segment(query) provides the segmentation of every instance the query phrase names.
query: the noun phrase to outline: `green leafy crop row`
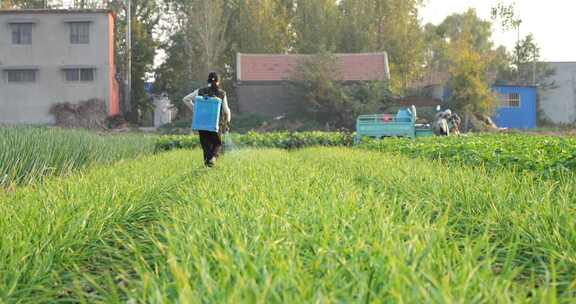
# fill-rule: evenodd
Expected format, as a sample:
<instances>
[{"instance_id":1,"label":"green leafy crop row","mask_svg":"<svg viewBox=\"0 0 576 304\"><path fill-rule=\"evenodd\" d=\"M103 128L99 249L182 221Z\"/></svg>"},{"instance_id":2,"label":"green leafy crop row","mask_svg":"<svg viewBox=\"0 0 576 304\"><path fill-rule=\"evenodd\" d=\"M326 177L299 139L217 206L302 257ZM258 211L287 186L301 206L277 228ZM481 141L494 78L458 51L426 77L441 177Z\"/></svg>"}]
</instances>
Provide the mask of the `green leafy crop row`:
<instances>
[{"instance_id":1,"label":"green leafy crop row","mask_svg":"<svg viewBox=\"0 0 576 304\"><path fill-rule=\"evenodd\" d=\"M246 134L230 134L226 141L228 145L233 145L237 147L262 148L269 148L292 149L316 146L351 146L353 143L353 134L347 133L311 132L294 132L262 133L250 132ZM156 145L156 150L188 149L199 148L200 144L198 136L192 135L176 135L172 136L164 136L159 138Z\"/></svg>"},{"instance_id":2,"label":"green leafy crop row","mask_svg":"<svg viewBox=\"0 0 576 304\"><path fill-rule=\"evenodd\" d=\"M576 169L576 139L571 138L544 136L531 136L516 134L506 134L502 135L488 135L439 138L440 137L422 138L417 140L389 139L377 141L371 140L363 142L361 146L364 148L416 157L426 158L489 168L510 168L522 172L532 172L549 177L573 173Z\"/></svg>"},{"instance_id":3,"label":"green leafy crop row","mask_svg":"<svg viewBox=\"0 0 576 304\"><path fill-rule=\"evenodd\" d=\"M524 172L532 172L546 176L556 176L576 171L576 139L572 138L541 136L532 136L517 134L505 134L503 135L478 135L458 137L439 137L419 138L415 140L400 138L392 138L381 140L366 140L361 143L360 148L385 152L401 154L413 157L426 158L489 168L509 168ZM298 133L256 133L252 132L245 135L231 134L227 144L237 147L250 147L290 149L317 146L351 146L353 142L353 134L343 133L310 132ZM159 138L156 144L157 150L168 150L184 148L198 148L200 144L197 136L165 136Z\"/></svg>"}]
</instances>

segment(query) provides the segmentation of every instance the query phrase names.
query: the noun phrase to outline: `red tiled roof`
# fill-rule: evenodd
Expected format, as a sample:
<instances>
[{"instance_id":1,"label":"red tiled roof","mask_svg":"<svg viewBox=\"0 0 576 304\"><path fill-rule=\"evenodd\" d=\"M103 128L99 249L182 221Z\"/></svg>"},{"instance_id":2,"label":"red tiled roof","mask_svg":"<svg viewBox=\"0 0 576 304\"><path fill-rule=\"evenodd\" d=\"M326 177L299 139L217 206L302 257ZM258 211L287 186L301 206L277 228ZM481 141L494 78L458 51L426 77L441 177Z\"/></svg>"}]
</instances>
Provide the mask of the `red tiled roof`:
<instances>
[{"instance_id":1,"label":"red tiled roof","mask_svg":"<svg viewBox=\"0 0 576 304\"><path fill-rule=\"evenodd\" d=\"M280 81L289 79L292 73L298 65L303 60L311 57L313 55L295 55L253 54L238 54L238 60L237 79L240 81ZM388 76L388 63L386 53L366 53L364 54L337 54L335 55L340 65L339 70L342 71L343 81L349 81L378 80L385 80Z\"/></svg>"}]
</instances>

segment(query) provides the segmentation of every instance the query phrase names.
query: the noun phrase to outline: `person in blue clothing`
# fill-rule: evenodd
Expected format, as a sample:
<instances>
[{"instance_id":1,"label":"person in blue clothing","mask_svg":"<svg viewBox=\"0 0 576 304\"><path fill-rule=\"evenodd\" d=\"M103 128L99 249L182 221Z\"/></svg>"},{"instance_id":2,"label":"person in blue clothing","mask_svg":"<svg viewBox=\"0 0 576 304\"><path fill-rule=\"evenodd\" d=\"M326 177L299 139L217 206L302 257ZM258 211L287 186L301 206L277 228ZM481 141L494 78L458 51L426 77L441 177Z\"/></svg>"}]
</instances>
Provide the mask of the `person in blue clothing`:
<instances>
[{"instance_id":1,"label":"person in blue clothing","mask_svg":"<svg viewBox=\"0 0 576 304\"><path fill-rule=\"evenodd\" d=\"M197 90L188 95L183 98L183 102L193 110L194 100L197 96L217 97L222 101L219 125L219 132L203 131L199 131L200 140L203 151L205 165L209 167L214 166L216 160L219 155L222 145L222 132L226 132L228 131L231 118L231 112L228 103L226 93L224 90L220 89L219 82L219 75L215 72L211 72L208 77L208 86Z\"/></svg>"}]
</instances>

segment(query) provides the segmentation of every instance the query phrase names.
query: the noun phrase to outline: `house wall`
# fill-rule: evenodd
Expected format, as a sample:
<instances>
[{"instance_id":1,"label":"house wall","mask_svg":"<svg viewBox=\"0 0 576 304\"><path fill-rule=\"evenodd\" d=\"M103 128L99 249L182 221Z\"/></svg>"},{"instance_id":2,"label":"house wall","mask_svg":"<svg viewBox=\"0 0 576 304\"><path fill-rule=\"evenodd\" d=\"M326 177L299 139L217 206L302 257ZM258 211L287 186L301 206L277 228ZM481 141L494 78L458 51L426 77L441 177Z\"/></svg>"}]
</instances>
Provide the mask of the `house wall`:
<instances>
[{"instance_id":1,"label":"house wall","mask_svg":"<svg viewBox=\"0 0 576 304\"><path fill-rule=\"evenodd\" d=\"M0 12L0 95L0 123L19 124L49 124L54 122L54 117L48 112L53 103L66 102L76 102L93 98L104 100L112 111L117 111L117 106L111 103L114 82L110 78L114 76L110 71L113 67L113 52L110 51L112 24L109 12L89 13L49 13L44 11L35 13L22 13ZM34 22L31 45L12 45L10 22L29 19ZM69 21L90 21L89 44L70 44ZM96 68L93 82L66 82L63 67L83 67ZM7 81L6 69L37 67L35 83L11 83Z\"/></svg>"},{"instance_id":2,"label":"house wall","mask_svg":"<svg viewBox=\"0 0 576 304\"><path fill-rule=\"evenodd\" d=\"M503 94L516 93L520 94L520 107L516 108L509 108L501 107L497 108L496 112L493 118L494 121L498 127L518 129L529 129L536 128L536 116L537 108L536 104L537 96L537 92L536 88L532 87L499 86L494 86L493 89L494 92Z\"/></svg>"},{"instance_id":3,"label":"house wall","mask_svg":"<svg viewBox=\"0 0 576 304\"><path fill-rule=\"evenodd\" d=\"M296 111L298 107L298 103L294 96L290 94L289 90L285 84L281 82L245 82L238 84L237 88L239 109L243 113L255 113L270 118L279 116Z\"/></svg>"},{"instance_id":4,"label":"house wall","mask_svg":"<svg viewBox=\"0 0 576 304\"><path fill-rule=\"evenodd\" d=\"M576 123L576 62L563 62L559 63L549 63L549 66L554 69L556 73L549 80L554 81L556 88L542 92L540 106L546 117L554 123Z\"/></svg>"},{"instance_id":5,"label":"house wall","mask_svg":"<svg viewBox=\"0 0 576 304\"><path fill-rule=\"evenodd\" d=\"M516 108L509 108L497 107L496 112L492 118L498 127L517 129L529 129L536 128L537 124L537 101L538 93L536 87L518 86L493 86L491 90L495 93L507 94L512 93L518 93L520 96L520 107ZM438 86L443 88L443 101L446 102L450 99L452 92L448 86Z\"/></svg>"}]
</instances>

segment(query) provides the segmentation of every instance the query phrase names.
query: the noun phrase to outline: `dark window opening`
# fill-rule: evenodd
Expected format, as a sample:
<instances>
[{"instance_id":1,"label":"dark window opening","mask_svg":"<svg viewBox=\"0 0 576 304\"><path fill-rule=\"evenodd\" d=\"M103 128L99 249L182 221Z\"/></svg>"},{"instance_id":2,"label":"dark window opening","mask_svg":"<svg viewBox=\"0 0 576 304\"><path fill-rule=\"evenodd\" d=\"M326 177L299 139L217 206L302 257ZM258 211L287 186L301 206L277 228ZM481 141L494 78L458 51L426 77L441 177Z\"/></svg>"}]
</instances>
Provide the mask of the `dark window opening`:
<instances>
[{"instance_id":1,"label":"dark window opening","mask_svg":"<svg viewBox=\"0 0 576 304\"><path fill-rule=\"evenodd\" d=\"M70 43L73 44L88 44L90 39L89 38L89 33L90 23L88 22L71 22L73 23L69 23L70 27Z\"/></svg>"},{"instance_id":2,"label":"dark window opening","mask_svg":"<svg viewBox=\"0 0 576 304\"><path fill-rule=\"evenodd\" d=\"M89 82L94 80L94 78L95 70L91 68L75 68L71 69L64 69L64 72L66 81L75 82L80 81L85 82Z\"/></svg>"},{"instance_id":3,"label":"dark window opening","mask_svg":"<svg viewBox=\"0 0 576 304\"><path fill-rule=\"evenodd\" d=\"M7 77L7 81L13 83L31 83L36 81L36 70L8 70L6 71Z\"/></svg>"},{"instance_id":4,"label":"dark window opening","mask_svg":"<svg viewBox=\"0 0 576 304\"><path fill-rule=\"evenodd\" d=\"M520 94L518 93L500 93L502 94L498 94L498 99L500 107L505 108L519 108L520 106L521 101Z\"/></svg>"},{"instance_id":5,"label":"dark window opening","mask_svg":"<svg viewBox=\"0 0 576 304\"><path fill-rule=\"evenodd\" d=\"M32 44L32 24L26 24L22 23L24 24L11 24L12 30L12 44L19 45L28 45Z\"/></svg>"}]
</instances>

